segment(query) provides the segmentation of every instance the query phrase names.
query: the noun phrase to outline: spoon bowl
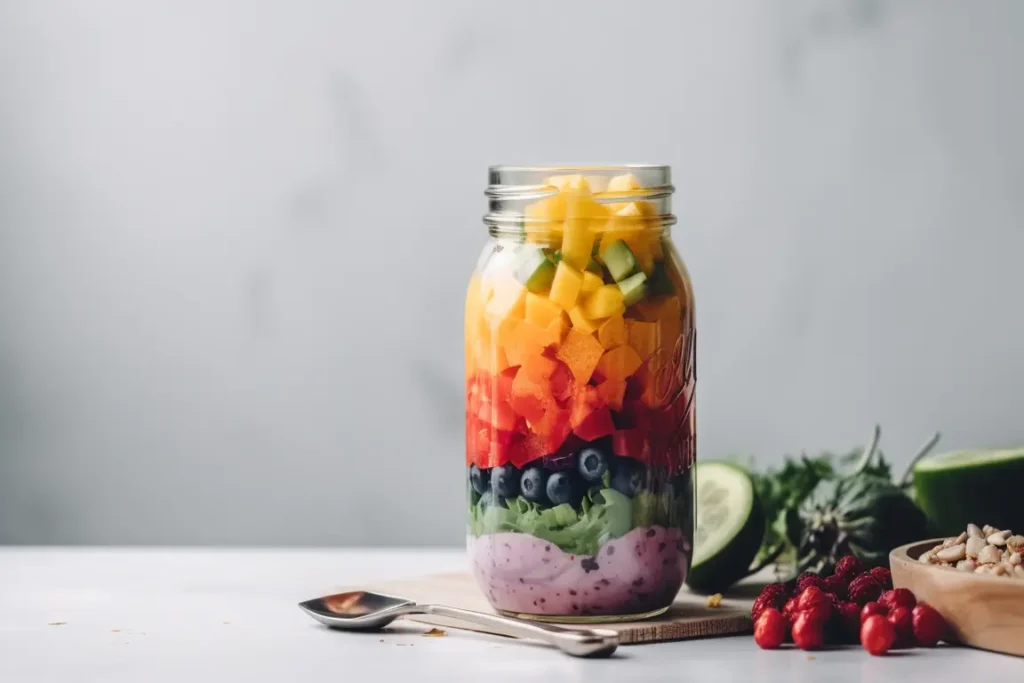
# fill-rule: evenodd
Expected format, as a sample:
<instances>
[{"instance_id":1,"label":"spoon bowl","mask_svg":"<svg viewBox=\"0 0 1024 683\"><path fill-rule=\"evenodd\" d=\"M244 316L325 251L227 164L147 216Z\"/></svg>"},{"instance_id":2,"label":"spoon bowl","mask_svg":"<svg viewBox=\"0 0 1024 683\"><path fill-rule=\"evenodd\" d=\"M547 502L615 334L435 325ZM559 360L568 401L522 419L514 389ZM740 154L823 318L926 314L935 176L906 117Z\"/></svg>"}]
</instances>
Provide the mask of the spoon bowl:
<instances>
[{"instance_id":1,"label":"spoon bowl","mask_svg":"<svg viewBox=\"0 0 1024 683\"><path fill-rule=\"evenodd\" d=\"M352 591L308 600L299 604L300 608L316 620L330 627L351 630L376 630L384 627L416 606L412 601L394 596L360 591Z\"/></svg>"},{"instance_id":2,"label":"spoon bowl","mask_svg":"<svg viewBox=\"0 0 1024 683\"><path fill-rule=\"evenodd\" d=\"M350 591L312 599L299 603L299 607L318 622L337 629L366 631L382 628L401 616L415 614L429 614L452 618L484 627L491 631L518 638L530 638L543 641L573 656L588 657L604 657L614 652L619 643L617 632L607 629L570 629L548 624L538 623L440 605L422 605L400 597L366 591Z\"/></svg>"}]
</instances>

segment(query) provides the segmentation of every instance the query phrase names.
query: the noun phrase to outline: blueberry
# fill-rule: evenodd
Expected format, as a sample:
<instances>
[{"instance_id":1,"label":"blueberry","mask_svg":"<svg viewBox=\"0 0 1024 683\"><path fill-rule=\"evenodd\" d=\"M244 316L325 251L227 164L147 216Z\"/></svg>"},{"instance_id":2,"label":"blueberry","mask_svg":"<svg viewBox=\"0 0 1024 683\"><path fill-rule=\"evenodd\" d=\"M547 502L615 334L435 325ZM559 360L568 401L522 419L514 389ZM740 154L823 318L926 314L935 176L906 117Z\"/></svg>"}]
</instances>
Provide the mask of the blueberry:
<instances>
[{"instance_id":1,"label":"blueberry","mask_svg":"<svg viewBox=\"0 0 1024 683\"><path fill-rule=\"evenodd\" d=\"M541 503L546 500L546 486L547 474L539 467L530 467L524 471L520 480L521 492L523 497L532 502Z\"/></svg>"},{"instance_id":2,"label":"blueberry","mask_svg":"<svg viewBox=\"0 0 1024 683\"><path fill-rule=\"evenodd\" d=\"M469 476L471 485L474 491L478 494L483 495L487 490L489 483L489 472L486 470L480 470L475 464L470 466Z\"/></svg>"},{"instance_id":3,"label":"blueberry","mask_svg":"<svg viewBox=\"0 0 1024 683\"><path fill-rule=\"evenodd\" d=\"M608 469L608 464L607 457L600 449L589 447L582 450L579 455L578 470L585 480L592 482L600 481Z\"/></svg>"},{"instance_id":4,"label":"blueberry","mask_svg":"<svg viewBox=\"0 0 1024 683\"><path fill-rule=\"evenodd\" d=\"M618 458L614 464L611 482L612 488L629 497L635 496L641 489L644 483L644 472L641 464L629 458Z\"/></svg>"},{"instance_id":5,"label":"blueberry","mask_svg":"<svg viewBox=\"0 0 1024 683\"><path fill-rule=\"evenodd\" d=\"M571 503L576 499L578 488L577 483L572 473L567 471L553 473L547 480L546 489L547 496L552 505L559 505L565 503Z\"/></svg>"},{"instance_id":6,"label":"blueberry","mask_svg":"<svg viewBox=\"0 0 1024 683\"><path fill-rule=\"evenodd\" d=\"M491 470L491 486L496 495L503 498L513 498L519 494L520 486L520 472L515 466L511 465L497 466Z\"/></svg>"}]
</instances>

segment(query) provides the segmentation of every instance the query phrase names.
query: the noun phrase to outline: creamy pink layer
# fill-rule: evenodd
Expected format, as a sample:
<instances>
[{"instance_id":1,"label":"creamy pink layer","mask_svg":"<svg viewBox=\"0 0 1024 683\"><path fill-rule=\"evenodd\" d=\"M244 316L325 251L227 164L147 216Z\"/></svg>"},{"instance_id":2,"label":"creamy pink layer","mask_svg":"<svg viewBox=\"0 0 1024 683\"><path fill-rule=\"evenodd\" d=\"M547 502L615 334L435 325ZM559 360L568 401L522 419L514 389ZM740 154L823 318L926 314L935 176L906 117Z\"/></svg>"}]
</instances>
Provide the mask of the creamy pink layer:
<instances>
[{"instance_id":1,"label":"creamy pink layer","mask_svg":"<svg viewBox=\"0 0 1024 683\"><path fill-rule=\"evenodd\" d=\"M581 616L643 613L664 607L671 603L684 581L687 563L681 547L682 534L679 530L656 526L634 529L622 537L606 543L595 556L579 556L567 554L551 543L527 534L508 532L487 535L468 541L475 577L493 606L505 611L543 615Z\"/></svg>"}]
</instances>

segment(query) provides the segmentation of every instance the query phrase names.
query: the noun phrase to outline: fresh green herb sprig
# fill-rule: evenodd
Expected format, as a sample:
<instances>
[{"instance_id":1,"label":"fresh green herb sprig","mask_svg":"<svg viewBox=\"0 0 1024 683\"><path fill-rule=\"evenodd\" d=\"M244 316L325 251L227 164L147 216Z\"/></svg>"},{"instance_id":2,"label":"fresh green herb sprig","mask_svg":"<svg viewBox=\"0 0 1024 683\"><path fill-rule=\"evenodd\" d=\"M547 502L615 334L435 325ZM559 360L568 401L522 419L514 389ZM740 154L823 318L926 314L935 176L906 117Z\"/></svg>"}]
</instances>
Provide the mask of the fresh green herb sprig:
<instances>
[{"instance_id":1,"label":"fresh green herb sprig","mask_svg":"<svg viewBox=\"0 0 1024 683\"><path fill-rule=\"evenodd\" d=\"M877 448L880 431L876 426L868 445L843 453L823 452L813 456L803 453L798 456L786 455L782 466L758 472L753 468L753 458L731 458L750 471L766 521L765 535L754 561L753 572L773 563L794 566L797 562L797 549L787 536L787 522L821 482L852 476L875 477L887 480L892 478L891 465ZM930 451L940 437L936 433L913 457L907 472L897 484L902 488L909 486L909 474L914 463Z\"/></svg>"}]
</instances>

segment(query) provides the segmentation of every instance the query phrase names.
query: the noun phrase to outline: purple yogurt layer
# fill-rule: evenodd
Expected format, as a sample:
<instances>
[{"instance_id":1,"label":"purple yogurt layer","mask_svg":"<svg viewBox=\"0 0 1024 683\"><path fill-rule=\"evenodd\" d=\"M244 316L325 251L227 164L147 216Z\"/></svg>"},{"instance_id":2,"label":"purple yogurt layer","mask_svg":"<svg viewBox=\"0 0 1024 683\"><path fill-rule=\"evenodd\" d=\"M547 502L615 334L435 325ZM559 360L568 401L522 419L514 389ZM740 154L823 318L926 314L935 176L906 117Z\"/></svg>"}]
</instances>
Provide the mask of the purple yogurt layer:
<instances>
[{"instance_id":1,"label":"purple yogurt layer","mask_svg":"<svg viewBox=\"0 0 1024 683\"><path fill-rule=\"evenodd\" d=\"M509 612L556 616L582 616L644 613L665 607L673 601L685 578L686 560L681 547L682 533L678 529L654 526L634 529L622 537L608 542L592 557L566 554L555 545L528 534L507 532L486 535L468 541L476 580L494 607Z\"/></svg>"}]
</instances>

